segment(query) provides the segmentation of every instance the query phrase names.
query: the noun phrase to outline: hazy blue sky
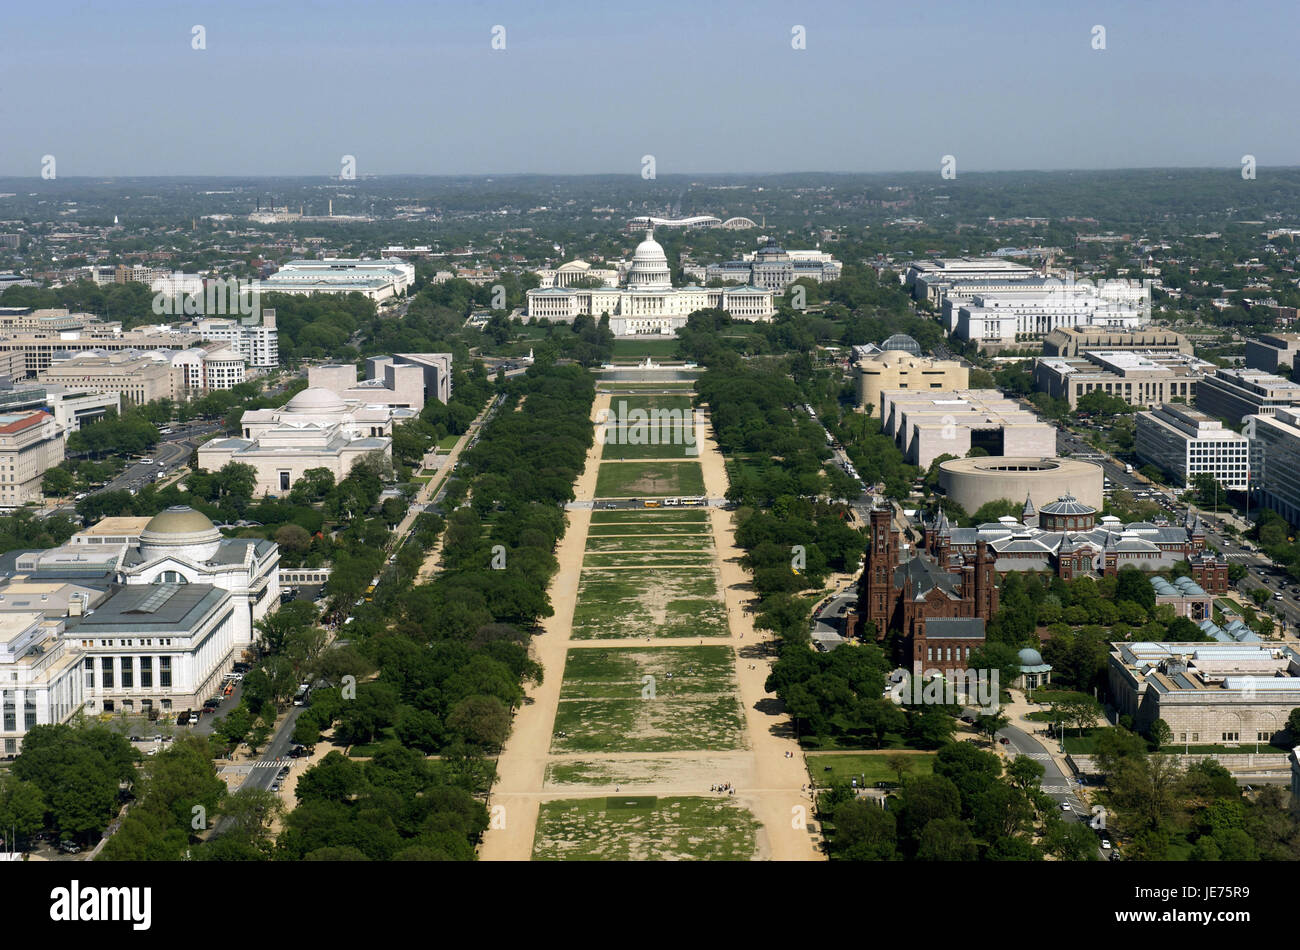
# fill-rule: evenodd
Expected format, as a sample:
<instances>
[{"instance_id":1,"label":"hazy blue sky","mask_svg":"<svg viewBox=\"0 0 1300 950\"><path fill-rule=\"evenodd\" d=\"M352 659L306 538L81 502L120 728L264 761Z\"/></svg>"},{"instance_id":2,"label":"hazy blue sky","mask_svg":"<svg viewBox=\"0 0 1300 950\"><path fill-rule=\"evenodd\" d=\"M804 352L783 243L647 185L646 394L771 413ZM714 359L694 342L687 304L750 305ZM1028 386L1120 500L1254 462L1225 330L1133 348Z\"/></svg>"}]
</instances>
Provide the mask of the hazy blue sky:
<instances>
[{"instance_id":1,"label":"hazy blue sky","mask_svg":"<svg viewBox=\"0 0 1300 950\"><path fill-rule=\"evenodd\" d=\"M937 170L942 155L953 154L962 170L1238 165L1248 152L1263 166L1300 164L1300 75L1294 54L1300 19L1296 2L1012 2L721 2L674 0L444 4L431 0L163 2L153 1L9 3L0 24L0 175L38 175L42 154L56 156L59 178L82 175L338 174L342 154L356 155L358 173L639 173L642 154L655 155L659 173ZM507 50L491 50L491 27L506 27ZM205 26L207 50L191 49L191 26ZM1106 26L1107 50L1091 48L1093 24ZM794 24L806 27L807 49L790 48Z\"/></svg>"}]
</instances>

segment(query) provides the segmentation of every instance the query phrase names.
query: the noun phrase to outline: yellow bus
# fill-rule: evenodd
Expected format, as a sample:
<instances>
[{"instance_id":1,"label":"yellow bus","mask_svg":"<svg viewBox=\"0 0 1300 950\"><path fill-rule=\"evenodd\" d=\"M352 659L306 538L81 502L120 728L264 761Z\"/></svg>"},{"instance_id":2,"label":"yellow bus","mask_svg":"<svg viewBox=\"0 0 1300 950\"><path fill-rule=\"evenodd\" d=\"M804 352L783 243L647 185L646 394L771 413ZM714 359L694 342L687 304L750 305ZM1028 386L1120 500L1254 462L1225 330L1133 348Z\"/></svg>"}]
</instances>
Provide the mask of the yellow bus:
<instances>
[{"instance_id":1,"label":"yellow bus","mask_svg":"<svg viewBox=\"0 0 1300 950\"><path fill-rule=\"evenodd\" d=\"M660 502L657 500L645 500L643 504L645 508L656 508L660 507Z\"/></svg>"}]
</instances>

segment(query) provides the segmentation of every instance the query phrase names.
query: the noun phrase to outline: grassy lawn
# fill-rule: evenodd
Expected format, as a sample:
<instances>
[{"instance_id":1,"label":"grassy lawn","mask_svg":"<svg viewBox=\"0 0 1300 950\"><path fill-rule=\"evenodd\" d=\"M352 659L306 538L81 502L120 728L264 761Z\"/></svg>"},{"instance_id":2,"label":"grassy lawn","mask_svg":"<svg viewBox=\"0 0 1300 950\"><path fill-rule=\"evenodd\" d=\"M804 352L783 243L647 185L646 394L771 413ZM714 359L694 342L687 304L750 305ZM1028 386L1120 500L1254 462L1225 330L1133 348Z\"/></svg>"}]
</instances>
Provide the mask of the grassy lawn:
<instances>
[{"instance_id":1,"label":"grassy lawn","mask_svg":"<svg viewBox=\"0 0 1300 950\"><path fill-rule=\"evenodd\" d=\"M589 536L600 537L664 537L669 536L695 538L711 538L711 532L708 525L691 523L677 524L660 522L646 525L629 524L609 525L590 525Z\"/></svg>"},{"instance_id":2,"label":"grassy lawn","mask_svg":"<svg viewBox=\"0 0 1300 950\"><path fill-rule=\"evenodd\" d=\"M818 785L828 785L838 781L847 782L858 778L859 787L871 787L880 781L897 782L897 774L888 764L889 752L846 754L848 755L808 753L806 757L811 778ZM905 776L915 777L932 774L935 753L903 753L912 768Z\"/></svg>"},{"instance_id":3,"label":"grassy lawn","mask_svg":"<svg viewBox=\"0 0 1300 950\"><path fill-rule=\"evenodd\" d=\"M633 337L616 339L613 347L612 356L615 361L638 358L650 357L672 359L676 351L678 341L674 339L638 339Z\"/></svg>"},{"instance_id":4,"label":"grassy lawn","mask_svg":"<svg viewBox=\"0 0 1300 950\"><path fill-rule=\"evenodd\" d=\"M619 553L672 551L689 552L700 554L711 552L713 547L711 540L707 535L679 535L667 537L637 536L626 537L620 536L587 538L586 553Z\"/></svg>"},{"instance_id":5,"label":"grassy lawn","mask_svg":"<svg viewBox=\"0 0 1300 950\"><path fill-rule=\"evenodd\" d=\"M591 517L591 524L639 523L648 524L663 522L681 523L690 522L705 524L709 521L708 511L689 508L682 509L670 508L668 509L634 510L594 510Z\"/></svg>"},{"instance_id":6,"label":"grassy lawn","mask_svg":"<svg viewBox=\"0 0 1300 950\"><path fill-rule=\"evenodd\" d=\"M725 605L718 587L716 571L709 566L617 570L583 569L572 627L572 638L577 639L722 636L727 633Z\"/></svg>"},{"instance_id":7,"label":"grassy lawn","mask_svg":"<svg viewBox=\"0 0 1300 950\"><path fill-rule=\"evenodd\" d=\"M682 750L730 750L746 748L743 718L737 697L732 654L728 647L696 647L579 649L569 650L555 723L551 752L662 752Z\"/></svg>"},{"instance_id":8,"label":"grassy lawn","mask_svg":"<svg viewBox=\"0 0 1300 950\"><path fill-rule=\"evenodd\" d=\"M458 435L449 435L438 442L438 451L445 453L449 453L455 446L461 437Z\"/></svg>"},{"instance_id":9,"label":"grassy lawn","mask_svg":"<svg viewBox=\"0 0 1300 950\"><path fill-rule=\"evenodd\" d=\"M706 552L668 551L649 552L643 551L626 551L619 553L588 553L584 560L584 566L591 568L626 568L642 566L658 566L675 565L691 567L707 567L712 561L712 554Z\"/></svg>"},{"instance_id":10,"label":"grassy lawn","mask_svg":"<svg viewBox=\"0 0 1300 950\"><path fill-rule=\"evenodd\" d=\"M643 390L679 390L688 391L692 390L695 384L691 381L672 381L662 382L652 381L638 382L610 381L598 380L597 385L599 390L607 390L616 392L628 390L632 391Z\"/></svg>"},{"instance_id":11,"label":"grassy lawn","mask_svg":"<svg viewBox=\"0 0 1300 950\"><path fill-rule=\"evenodd\" d=\"M750 860L756 856L756 835L760 824L749 811L731 800L699 797L643 798L620 796L603 799L550 801L540 804L533 854L535 860L645 861L650 860Z\"/></svg>"},{"instance_id":12,"label":"grassy lawn","mask_svg":"<svg viewBox=\"0 0 1300 950\"><path fill-rule=\"evenodd\" d=\"M688 495L698 496L704 493L702 469L698 462L609 462L600 464L595 493L596 498L656 497Z\"/></svg>"},{"instance_id":13,"label":"grassy lawn","mask_svg":"<svg viewBox=\"0 0 1300 950\"><path fill-rule=\"evenodd\" d=\"M616 395L612 398L607 419L597 425L597 437L603 444L602 459L677 458L697 457L699 453L694 416L690 397L686 395Z\"/></svg>"}]
</instances>

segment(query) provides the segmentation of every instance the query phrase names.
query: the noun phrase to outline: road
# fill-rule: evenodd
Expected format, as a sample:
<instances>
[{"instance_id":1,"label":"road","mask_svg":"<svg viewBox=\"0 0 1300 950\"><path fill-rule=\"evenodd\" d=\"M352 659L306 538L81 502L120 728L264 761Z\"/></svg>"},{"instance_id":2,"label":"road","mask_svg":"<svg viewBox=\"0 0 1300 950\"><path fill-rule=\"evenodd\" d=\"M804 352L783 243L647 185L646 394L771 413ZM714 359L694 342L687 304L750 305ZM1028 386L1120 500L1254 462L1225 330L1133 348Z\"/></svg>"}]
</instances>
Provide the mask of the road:
<instances>
[{"instance_id":1,"label":"road","mask_svg":"<svg viewBox=\"0 0 1300 950\"><path fill-rule=\"evenodd\" d=\"M1044 774L1041 783L1042 790L1058 803L1063 821L1074 820L1089 824L1092 817L1090 810L1076 792L1077 784L1064 773L1038 739L1014 725L1007 725L995 735L999 741L1005 741L1005 748L1015 756L1025 756L1043 766ZM1106 859L1110 856L1098 844L1097 855L1100 859ZM972 716L978 715L980 710L968 708L962 712ZM1068 813L1062 806L1069 804Z\"/></svg>"}]
</instances>

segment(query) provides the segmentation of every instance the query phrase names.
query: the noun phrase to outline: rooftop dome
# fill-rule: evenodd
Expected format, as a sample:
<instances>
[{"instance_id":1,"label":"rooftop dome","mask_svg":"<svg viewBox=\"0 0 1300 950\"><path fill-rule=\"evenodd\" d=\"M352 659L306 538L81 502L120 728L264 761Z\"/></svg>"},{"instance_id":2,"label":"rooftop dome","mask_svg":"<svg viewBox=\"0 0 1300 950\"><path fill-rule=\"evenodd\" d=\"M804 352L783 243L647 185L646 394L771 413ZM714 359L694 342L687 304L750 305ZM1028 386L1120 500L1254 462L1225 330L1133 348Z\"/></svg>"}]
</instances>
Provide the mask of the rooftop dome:
<instances>
[{"instance_id":1,"label":"rooftop dome","mask_svg":"<svg viewBox=\"0 0 1300 950\"><path fill-rule=\"evenodd\" d=\"M671 287L671 275L665 251L653 238L653 230L647 230L645 240L640 243L636 249L627 276L627 286L629 290L644 289L667 289Z\"/></svg>"},{"instance_id":2,"label":"rooftop dome","mask_svg":"<svg viewBox=\"0 0 1300 950\"><path fill-rule=\"evenodd\" d=\"M205 515L187 506L173 506L151 518L140 535L140 550L146 561L162 557L178 557L195 562L207 561L215 555L220 548L222 537L219 531Z\"/></svg>"},{"instance_id":3,"label":"rooftop dome","mask_svg":"<svg viewBox=\"0 0 1300 950\"><path fill-rule=\"evenodd\" d=\"M187 506L172 506L151 518L144 529L142 534L159 535L174 535L207 533L216 530L214 525L204 514Z\"/></svg>"},{"instance_id":4,"label":"rooftop dome","mask_svg":"<svg viewBox=\"0 0 1300 950\"><path fill-rule=\"evenodd\" d=\"M1018 662L1023 666L1038 666L1043 665L1043 660L1041 655L1036 649L1025 647L1018 652Z\"/></svg>"},{"instance_id":5,"label":"rooftop dome","mask_svg":"<svg viewBox=\"0 0 1300 950\"><path fill-rule=\"evenodd\" d=\"M881 349L885 351L894 350L905 352L918 357L923 355L921 348L915 339L908 335L900 333L892 335L881 344Z\"/></svg>"},{"instance_id":6,"label":"rooftop dome","mask_svg":"<svg viewBox=\"0 0 1300 950\"><path fill-rule=\"evenodd\" d=\"M296 395L285 405L285 411L307 413L340 412L346 409L346 405L342 398L330 390L319 387L309 387Z\"/></svg>"},{"instance_id":7,"label":"rooftop dome","mask_svg":"<svg viewBox=\"0 0 1300 950\"><path fill-rule=\"evenodd\" d=\"M645 239L637 247L634 253L634 261L666 262L666 253L663 248L653 237L653 230L647 230Z\"/></svg>"},{"instance_id":8,"label":"rooftop dome","mask_svg":"<svg viewBox=\"0 0 1300 950\"><path fill-rule=\"evenodd\" d=\"M1054 502L1040 509L1041 514L1054 515L1096 515L1096 509L1080 502L1072 495L1067 493Z\"/></svg>"}]
</instances>

